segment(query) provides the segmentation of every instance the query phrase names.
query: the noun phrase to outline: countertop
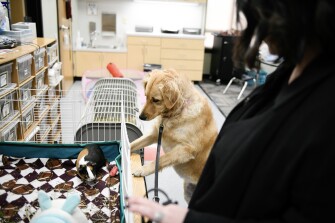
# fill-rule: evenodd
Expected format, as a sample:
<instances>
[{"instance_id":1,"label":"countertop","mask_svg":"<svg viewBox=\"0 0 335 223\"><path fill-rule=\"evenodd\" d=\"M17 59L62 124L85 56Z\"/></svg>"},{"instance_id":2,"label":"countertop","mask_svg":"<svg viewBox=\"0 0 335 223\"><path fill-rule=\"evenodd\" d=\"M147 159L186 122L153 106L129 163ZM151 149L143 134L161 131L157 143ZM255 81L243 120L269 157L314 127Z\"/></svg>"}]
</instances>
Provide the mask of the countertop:
<instances>
[{"instance_id":1,"label":"countertop","mask_svg":"<svg viewBox=\"0 0 335 223\"><path fill-rule=\"evenodd\" d=\"M127 52L127 48L125 47L119 47L115 48L109 47L104 48L102 47L98 44L96 45L100 46L98 48L94 48L85 46L78 48L74 48L73 51L81 51L98 52L103 52L120 53L125 53Z\"/></svg>"},{"instance_id":2,"label":"countertop","mask_svg":"<svg viewBox=\"0 0 335 223\"><path fill-rule=\"evenodd\" d=\"M205 35L184 34L182 33L175 34L156 32L150 32L152 33L146 32L138 32L132 31L134 32L127 32L127 36L136 36L151 37L170 38L190 39L201 39L205 40ZM110 47L105 47L107 48L102 47L97 44L100 47L95 48L87 47L75 48L72 50L77 51L81 51L100 52L105 52L120 53L124 53L128 52L126 47L127 46L114 48Z\"/></svg>"},{"instance_id":3,"label":"countertop","mask_svg":"<svg viewBox=\"0 0 335 223\"><path fill-rule=\"evenodd\" d=\"M205 35L201 35L187 34L180 33L176 34L168 33L162 33L158 31L150 32L138 32L132 31L134 32L128 32L127 35L130 36L137 36L154 37L169 38L194 39L205 39Z\"/></svg>"}]
</instances>

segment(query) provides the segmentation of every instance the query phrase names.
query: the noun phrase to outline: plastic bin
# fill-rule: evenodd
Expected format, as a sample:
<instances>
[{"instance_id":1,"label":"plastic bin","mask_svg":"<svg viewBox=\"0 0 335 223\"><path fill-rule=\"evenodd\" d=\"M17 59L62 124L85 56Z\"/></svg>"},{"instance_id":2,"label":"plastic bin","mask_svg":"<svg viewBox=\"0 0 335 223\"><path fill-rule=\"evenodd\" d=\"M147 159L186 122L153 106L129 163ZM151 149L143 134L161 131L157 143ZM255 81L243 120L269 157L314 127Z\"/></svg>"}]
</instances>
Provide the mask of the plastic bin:
<instances>
[{"instance_id":1,"label":"plastic bin","mask_svg":"<svg viewBox=\"0 0 335 223\"><path fill-rule=\"evenodd\" d=\"M53 44L52 45L47 47L47 52L48 64L50 65L58 59L57 46L57 44L55 43Z\"/></svg>"},{"instance_id":2,"label":"plastic bin","mask_svg":"<svg viewBox=\"0 0 335 223\"><path fill-rule=\"evenodd\" d=\"M41 121L40 120L39 128L40 126L39 133L37 134L39 138L40 141L43 138L47 131L50 127L50 126L48 122L48 117L46 116L45 115Z\"/></svg>"},{"instance_id":3,"label":"plastic bin","mask_svg":"<svg viewBox=\"0 0 335 223\"><path fill-rule=\"evenodd\" d=\"M38 95L34 96L36 97L36 99L35 114L39 117L43 116L41 115L46 111L47 107L48 109L46 100L47 98L47 91L44 92L40 92Z\"/></svg>"},{"instance_id":4,"label":"plastic bin","mask_svg":"<svg viewBox=\"0 0 335 223\"><path fill-rule=\"evenodd\" d=\"M36 75L34 80L34 84L33 86L36 91L37 96L39 94L46 89L47 85L45 83L45 70Z\"/></svg>"},{"instance_id":5,"label":"plastic bin","mask_svg":"<svg viewBox=\"0 0 335 223\"><path fill-rule=\"evenodd\" d=\"M40 69L44 67L45 52L46 52L45 48L41 48L37 50L34 53L35 64L35 68L36 72L40 70Z\"/></svg>"},{"instance_id":6,"label":"plastic bin","mask_svg":"<svg viewBox=\"0 0 335 223\"><path fill-rule=\"evenodd\" d=\"M0 141L4 142L5 141L17 141L17 132L19 121L18 117L17 119L16 119L12 121L6 126L4 128L0 130Z\"/></svg>"},{"instance_id":7,"label":"plastic bin","mask_svg":"<svg viewBox=\"0 0 335 223\"><path fill-rule=\"evenodd\" d=\"M12 118L19 112L14 110L14 102L16 97L15 96L16 91L14 91L5 95L0 98L0 128L6 124L7 124L7 121L12 119Z\"/></svg>"},{"instance_id":8,"label":"plastic bin","mask_svg":"<svg viewBox=\"0 0 335 223\"><path fill-rule=\"evenodd\" d=\"M48 98L50 102L54 100L55 100L55 99L57 95L56 96L56 91L55 87L50 87L48 91Z\"/></svg>"},{"instance_id":9,"label":"plastic bin","mask_svg":"<svg viewBox=\"0 0 335 223\"><path fill-rule=\"evenodd\" d=\"M19 101L20 99L21 110L24 110L26 106L30 103L31 103L32 99L32 81L34 80L30 80L19 88L20 97Z\"/></svg>"},{"instance_id":10,"label":"plastic bin","mask_svg":"<svg viewBox=\"0 0 335 223\"><path fill-rule=\"evenodd\" d=\"M10 63L1 65L0 68L0 91L1 93L2 89L7 87L10 82L11 84L12 68L13 63L12 62Z\"/></svg>"},{"instance_id":11,"label":"plastic bin","mask_svg":"<svg viewBox=\"0 0 335 223\"><path fill-rule=\"evenodd\" d=\"M30 76L31 78L31 71L32 55L30 54L26 54L28 55L25 55L16 59L17 63L18 77L19 83L20 83L29 78Z\"/></svg>"},{"instance_id":12,"label":"plastic bin","mask_svg":"<svg viewBox=\"0 0 335 223\"><path fill-rule=\"evenodd\" d=\"M62 63L60 62L55 63L52 67L52 68L49 69L48 75L49 85L51 86L55 86L59 83L61 75L61 69Z\"/></svg>"},{"instance_id":13,"label":"plastic bin","mask_svg":"<svg viewBox=\"0 0 335 223\"><path fill-rule=\"evenodd\" d=\"M21 116L21 121L22 133L26 133L29 128L31 127L34 122L34 109L35 103L32 103L31 106L24 111Z\"/></svg>"},{"instance_id":14,"label":"plastic bin","mask_svg":"<svg viewBox=\"0 0 335 223\"><path fill-rule=\"evenodd\" d=\"M15 30L3 30L3 32L2 34L8 37L10 37L16 39L17 43L21 45L24 43L31 43L33 40L34 39L32 30L26 29L17 29Z\"/></svg>"},{"instance_id":15,"label":"plastic bin","mask_svg":"<svg viewBox=\"0 0 335 223\"><path fill-rule=\"evenodd\" d=\"M51 105L50 112L50 116L53 121L57 116L58 116L60 112L59 111L59 102L57 99L54 103L54 104Z\"/></svg>"}]
</instances>

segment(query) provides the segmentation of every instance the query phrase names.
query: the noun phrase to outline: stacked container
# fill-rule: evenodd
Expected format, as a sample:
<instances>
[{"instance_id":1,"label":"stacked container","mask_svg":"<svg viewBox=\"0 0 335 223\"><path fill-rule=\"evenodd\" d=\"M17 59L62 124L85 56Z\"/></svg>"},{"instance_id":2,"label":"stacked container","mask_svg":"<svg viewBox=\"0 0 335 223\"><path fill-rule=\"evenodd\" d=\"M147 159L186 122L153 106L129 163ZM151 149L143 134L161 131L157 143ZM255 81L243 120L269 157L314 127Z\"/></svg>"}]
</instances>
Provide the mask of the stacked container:
<instances>
[{"instance_id":1,"label":"stacked container","mask_svg":"<svg viewBox=\"0 0 335 223\"><path fill-rule=\"evenodd\" d=\"M45 48L40 48L34 52L35 66L35 70L36 72L43 68L44 67L44 63L45 53L46 52Z\"/></svg>"},{"instance_id":2,"label":"stacked container","mask_svg":"<svg viewBox=\"0 0 335 223\"><path fill-rule=\"evenodd\" d=\"M19 119L14 119L16 120L11 121L8 125L1 129L0 130L0 141L17 141L17 134Z\"/></svg>"},{"instance_id":3,"label":"stacked container","mask_svg":"<svg viewBox=\"0 0 335 223\"><path fill-rule=\"evenodd\" d=\"M20 97L20 105L21 111L25 109L33 100L32 91L32 81L34 80L31 80L29 81L20 87L19 91Z\"/></svg>"},{"instance_id":4,"label":"stacked container","mask_svg":"<svg viewBox=\"0 0 335 223\"><path fill-rule=\"evenodd\" d=\"M28 55L25 55L16 59L17 64L18 76L19 83L21 83L25 80L26 80L31 77L31 71L32 55L30 54L26 54Z\"/></svg>"},{"instance_id":5,"label":"stacked container","mask_svg":"<svg viewBox=\"0 0 335 223\"><path fill-rule=\"evenodd\" d=\"M13 64L12 62L10 63L4 64L0 66L0 95L5 93L7 90L12 89L17 86L15 85L17 84L11 83L12 79L11 80L12 74L12 68Z\"/></svg>"},{"instance_id":6,"label":"stacked container","mask_svg":"<svg viewBox=\"0 0 335 223\"><path fill-rule=\"evenodd\" d=\"M23 112L22 113L21 118L21 122L22 128L21 129L23 134L27 132L30 127L31 127L34 122L34 108L35 104L33 103L32 105Z\"/></svg>"},{"instance_id":7,"label":"stacked container","mask_svg":"<svg viewBox=\"0 0 335 223\"><path fill-rule=\"evenodd\" d=\"M2 128L4 126L18 114L18 110L14 110L14 103L16 99L16 91L11 91L13 92L8 93L5 95L0 97L0 128Z\"/></svg>"},{"instance_id":8,"label":"stacked container","mask_svg":"<svg viewBox=\"0 0 335 223\"><path fill-rule=\"evenodd\" d=\"M47 54L48 62L49 66L53 64L53 62L57 60L58 58L57 48L57 44L56 43L48 47L47 48Z\"/></svg>"}]
</instances>

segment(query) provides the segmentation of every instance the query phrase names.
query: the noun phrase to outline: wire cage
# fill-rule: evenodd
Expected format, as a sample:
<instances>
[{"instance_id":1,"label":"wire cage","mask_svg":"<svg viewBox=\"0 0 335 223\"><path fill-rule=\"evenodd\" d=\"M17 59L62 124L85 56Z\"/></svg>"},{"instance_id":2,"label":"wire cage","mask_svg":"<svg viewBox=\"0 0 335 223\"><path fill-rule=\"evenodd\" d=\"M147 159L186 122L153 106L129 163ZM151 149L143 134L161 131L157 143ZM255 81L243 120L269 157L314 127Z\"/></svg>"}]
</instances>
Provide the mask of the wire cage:
<instances>
[{"instance_id":1,"label":"wire cage","mask_svg":"<svg viewBox=\"0 0 335 223\"><path fill-rule=\"evenodd\" d=\"M14 87L5 91L5 93L0 95L0 141L9 141L30 142L50 144L61 143L85 143L121 140L121 114L124 113L125 119L125 123L128 134L129 140L131 142L142 135L142 127L138 118L138 103L137 88L135 84L131 79L121 78L105 78L96 82L89 99L86 104L80 90L74 90L64 91L59 87L49 87L45 85L37 89L30 86L19 90Z\"/></svg>"},{"instance_id":2,"label":"wire cage","mask_svg":"<svg viewBox=\"0 0 335 223\"><path fill-rule=\"evenodd\" d=\"M130 164L130 142L142 135L142 133L138 118L138 104L137 87L131 79L120 78L116 79L110 79L106 78L100 80L95 84L87 104L80 90L75 90L63 91L60 85L56 86L40 85L37 89L37 85L31 84L25 88L18 88L14 86L1 92L0 97L0 142L15 142L43 144L81 144L111 141L119 141L121 146L120 149L119 163L122 173L120 176L120 187L124 195L132 195L132 178ZM133 214L122 208L124 204L124 196L120 196L121 210L123 213L123 218L121 222L133 222Z\"/></svg>"},{"instance_id":3,"label":"wire cage","mask_svg":"<svg viewBox=\"0 0 335 223\"><path fill-rule=\"evenodd\" d=\"M83 143L94 140L97 141L108 141L114 138L120 138L121 128L121 114L124 114L126 127L128 133L129 141L132 141L142 135L140 123L138 117L138 104L137 89L135 84L131 79L123 78L104 78L97 81L94 86L93 90L86 105L85 110L81 118L78 129L75 135L75 142Z\"/></svg>"}]
</instances>

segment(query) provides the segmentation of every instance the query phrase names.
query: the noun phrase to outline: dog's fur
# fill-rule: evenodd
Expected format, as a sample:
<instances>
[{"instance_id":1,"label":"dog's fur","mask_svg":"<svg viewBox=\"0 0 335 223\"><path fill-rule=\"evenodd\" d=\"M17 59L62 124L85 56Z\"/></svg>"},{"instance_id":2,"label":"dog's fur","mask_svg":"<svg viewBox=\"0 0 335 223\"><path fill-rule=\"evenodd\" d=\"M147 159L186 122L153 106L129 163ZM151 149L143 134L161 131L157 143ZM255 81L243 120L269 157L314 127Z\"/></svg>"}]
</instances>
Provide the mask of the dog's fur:
<instances>
[{"instance_id":1,"label":"dog's fur","mask_svg":"<svg viewBox=\"0 0 335 223\"><path fill-rule=\"evenodd\" d=\"M214 142L218 134L217 129L210 106L206 98L195 88L194 84L183 75L172 69L168 70L155 70L148 74L144 79L144 87L146 98L146 102L140 115L140 120L151 120L156 118L157 122L151 132L142 136L131 143L131 151L140 149L152 144L157 143L160 123L164 126L162 137L162 147L165 154L160 157L159 166L159 170L169 166L173 166L175 170L184 180L184 198L188 202L194 190ZM155 172L155 162L151 162L133 171L133 176L146 176Z\"/></svg>"}]
</instances>

